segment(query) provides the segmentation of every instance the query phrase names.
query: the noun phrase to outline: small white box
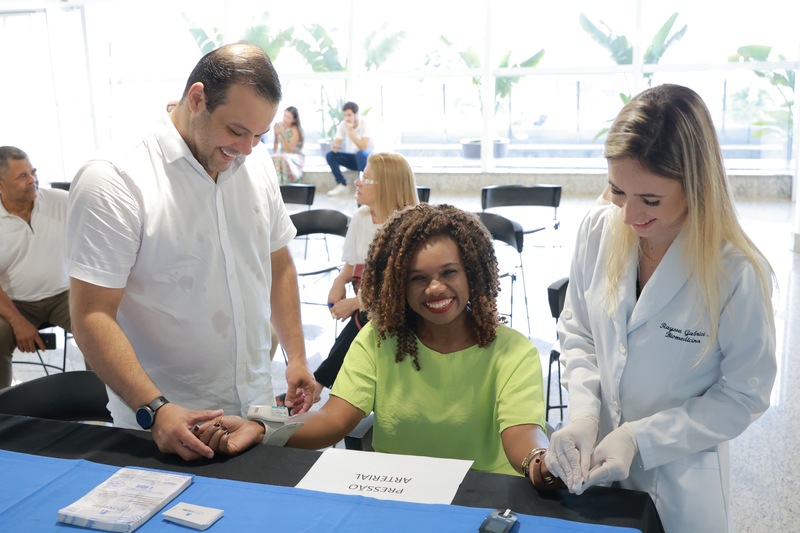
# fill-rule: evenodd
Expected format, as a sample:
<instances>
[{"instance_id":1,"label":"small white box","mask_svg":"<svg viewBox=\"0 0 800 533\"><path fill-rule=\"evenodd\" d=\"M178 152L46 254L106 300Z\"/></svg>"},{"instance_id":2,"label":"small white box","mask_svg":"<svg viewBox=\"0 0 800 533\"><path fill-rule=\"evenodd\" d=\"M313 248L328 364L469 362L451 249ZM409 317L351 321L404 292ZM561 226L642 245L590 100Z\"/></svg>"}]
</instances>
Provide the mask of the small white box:
<instances>
[{"instance_id":1,"label":"small white box","mask_svg":"<svg viewBox=\"0 0 800 533\"><path fill-rule=\"evenodd\" d=\"M208 528L224 515L223 509L218 509L180 502L162 514L165 520L173 522L199 530L204 530Z\"/></svg>"}]
</instances>

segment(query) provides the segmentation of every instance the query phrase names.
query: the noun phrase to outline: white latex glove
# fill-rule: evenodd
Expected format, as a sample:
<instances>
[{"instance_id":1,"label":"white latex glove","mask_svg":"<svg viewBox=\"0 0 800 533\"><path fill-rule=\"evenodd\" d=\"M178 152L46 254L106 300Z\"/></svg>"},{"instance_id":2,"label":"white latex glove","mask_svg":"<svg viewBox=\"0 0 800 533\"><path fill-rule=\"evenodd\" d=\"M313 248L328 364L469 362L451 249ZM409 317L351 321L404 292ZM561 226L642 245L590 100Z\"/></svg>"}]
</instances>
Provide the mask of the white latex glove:
<instances>
[{"instance_id":1,"label":"white latex glove","mask_svg":"<svg viewBox=\"0 0 800 533\"><path fill-rule=\"evenodd\" d=\"M627 423L610 432L597 446L592 456L591 469L585 482L575 494L580 494L588 488L595 485L623 480L628 477L632 461L638 450L638 446L633 431Z\"/></svg>"},{"instance_id":2,"label":"white latex glove","mask_svg":"<svg viewBox=\"0 0 800 533\"><path fill-rule=\"evenodd\" d=\"M592 453L597 439L598 425L596 421L588 419L571 420L563 429L554 432L550 440L550 445L545 455L545 463L550 472L563 480L570 492L576 492L580 489L589 473Z\"/></svg>"}]
</instances>

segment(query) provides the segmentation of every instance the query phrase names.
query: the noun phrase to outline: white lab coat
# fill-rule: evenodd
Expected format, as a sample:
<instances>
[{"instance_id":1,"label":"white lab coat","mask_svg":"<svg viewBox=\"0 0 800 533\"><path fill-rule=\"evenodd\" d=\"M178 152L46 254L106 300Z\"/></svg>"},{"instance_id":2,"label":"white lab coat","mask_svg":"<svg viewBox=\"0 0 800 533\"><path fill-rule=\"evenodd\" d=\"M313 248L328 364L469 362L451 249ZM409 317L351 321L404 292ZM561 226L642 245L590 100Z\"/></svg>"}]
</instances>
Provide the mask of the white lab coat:
<instances>
[{"instance_id":1,"label":"white lab coat","mask_svg":"<svg viewBox=\"0 0 800 533\"><path fill-rule=\"evenodd\" d=\"M588 214L579 230L564 309L558 322L564 368L562 382L569 392L570 420L589 417L599 419L599 440L626 421L635 432L639 452L634 458L629 477L621 486L651 493L667 533L731 531L728 443L767 409L776 371L774 323L765 316L763 293L755 267L729 245L724 251L721 275L729 276L721 294L722 311L711 314L719 323L717 341L701 360L710 324L708 313L700 311L698 286L690 277L682 256L683 234L679 235L636 300L638 257L634 249L617 291L619 306L611 317L604 302L609 225L617 207L610 205L596 208Z\"/></svg>"}]
</instances>

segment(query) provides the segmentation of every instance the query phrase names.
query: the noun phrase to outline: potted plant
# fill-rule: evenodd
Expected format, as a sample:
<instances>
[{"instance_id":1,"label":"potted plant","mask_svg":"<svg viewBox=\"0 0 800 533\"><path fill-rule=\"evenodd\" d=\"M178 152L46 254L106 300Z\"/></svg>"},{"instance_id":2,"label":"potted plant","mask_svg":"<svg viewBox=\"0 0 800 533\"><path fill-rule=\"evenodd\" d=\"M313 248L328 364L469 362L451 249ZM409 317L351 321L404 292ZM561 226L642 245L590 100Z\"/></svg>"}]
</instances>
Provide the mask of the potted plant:
<instances>
[{"instance_id":1,"label":"potted plant","mask_svg":"<svg viewBox=\"0 0 800 533\"><path fill-rule=\"evenodd\" d=\"M323 157L330 151L338 126L343 119L343 115L342 108L345 102L341 97L337 98L332 102L330 98L322 94L323 90L321 87L320 99L325 103L324 107L319 109L321 117L322 131L322 135L319 141L320 149ZM326 114L331 124L326 127Z\"/></svg>"},{"instance_id":2,"label":"potted plant","mask_svg":"<svg viewBox=\"0 0 800 533\"><path fill-rule=\"evenodd\" d=\"M494 106L495 113L503 100L508 99L510 108L510 102L512 90L515 84L522 79L518 76L495 77ZM510 65L511 50L507 51L497 68L532 68L538 65L545 53L543 49L521 62ZM461 140L463 157L470 159L480 158L481 150L481 138L466 138ZM477 69L481 67L480 55L472 47L456 52L468 68ZM506 157L510 138L493 139L493 157L498 158ZM482 81L480 76L472 76L472 84L477 88L479 105L482 113L483 107L481 88ZM454 44L442 35L439 39L449 48L453 48ZM509 137L511 128L509 122Z\"/></svg>"}]
</instances>

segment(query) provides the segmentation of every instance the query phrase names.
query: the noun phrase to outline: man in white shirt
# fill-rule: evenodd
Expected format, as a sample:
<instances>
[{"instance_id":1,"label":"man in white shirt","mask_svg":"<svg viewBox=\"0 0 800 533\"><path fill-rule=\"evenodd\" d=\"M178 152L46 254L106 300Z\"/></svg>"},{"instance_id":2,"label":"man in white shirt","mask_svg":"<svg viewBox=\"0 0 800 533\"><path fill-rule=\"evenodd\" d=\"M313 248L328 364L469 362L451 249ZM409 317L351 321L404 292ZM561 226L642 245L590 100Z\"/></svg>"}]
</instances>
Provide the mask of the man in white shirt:
<instances>
[{"instance_id":1,"label":"man in white shirt","mask_svg":"<svg viewBox=\"0 0 800 533\"><path fill-rule=\"evenodd\" d=\"M65 252L65 234L68 192L58 189L38 190L38 179L26 153L15 147L3 145L0 149L0 388L10 386L12 381L12 355L16 346L23 352L33 352L46 349L37 327L47 322L70 331L70 320L68 304L69 288Z\"/></svg>"},{"instance_id":2,"label":"man in white shirt","mask_svg":"<svg viewBox=\"0 0 800 533\"><path fill-rule=\"evenodd\" d=\"M326 160L330 167L337 184L334 188L327 192L329 196L336 196L348 193L347 183L340 167L343 166L352 170L363 171L370 153L373 149L373 144L366 121L359 114L359 106L354 102L346 102L343 106L343 120L339 126L330 151L326 155Z\"/></svg>"},{"instance_id":3,"label":"man in white shirt","mask_svg":"<svg viewBox=\"0 0 800 533\"><path fill-rule=\"evenodd\" d=\"M283 205L271 157L259 141L274 119L281 96L280 80L264 50L248 42L221 47L203 57L190 75L181 99L150 135L128 153L111 161L89 161L77 174L70 193L68 245L74 335L85 356L109 388L109 407L116 426L150 428L161 452L175 453L188 460L213 457L213 451L193 433L195 426L225 412L245 416L250 405L274 404L270 367L270 322L287 354L287 398L299 413L307 410L314 401L315 383L306 359L300 316L296 269L286 246L297 234Z\"/></svg>"}]
</instances>

